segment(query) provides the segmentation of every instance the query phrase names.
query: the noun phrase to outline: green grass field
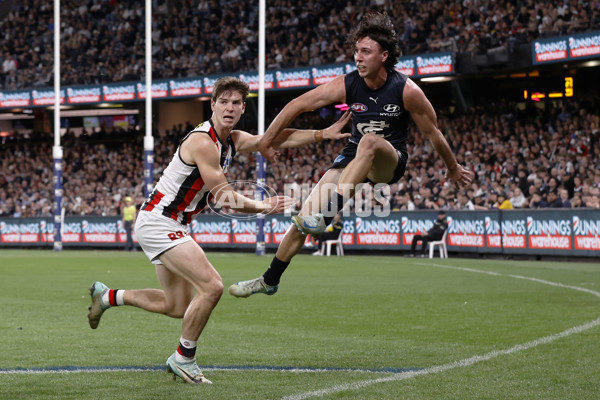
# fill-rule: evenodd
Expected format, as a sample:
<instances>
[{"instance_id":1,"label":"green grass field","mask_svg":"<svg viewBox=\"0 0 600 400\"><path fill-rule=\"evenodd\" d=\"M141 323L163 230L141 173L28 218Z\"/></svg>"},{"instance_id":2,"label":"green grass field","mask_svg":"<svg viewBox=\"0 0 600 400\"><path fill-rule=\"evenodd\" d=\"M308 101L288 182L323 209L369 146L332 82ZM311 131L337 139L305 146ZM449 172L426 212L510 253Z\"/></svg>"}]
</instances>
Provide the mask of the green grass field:
<instances>
[{"instance_id":1,"label":"green grass field","mask_svg":"<svg viewBox=\"0 0 600 400\"><path fill-rule=\"evenodd\" d=\"M279 399L296 400L308 398L349 399L600 399L600 265L592 263L537 262L467 259L410 259L401 257L367 256L326 257L298 256L285 275L276 296L257 295L243 300L224 294L200 340L198 362L214 385L192 385L172 381L162 365L178 344L181 321L124 306L106 311L97 330L90 330L86 317L90 299L86 289L97 279L116 289L158 287L154 269L142 253L103 251L40 251L0 250L0 399ZM262 274L270 258L237 253L207 253L227 285Z\"/></svg>"}]
</instances>

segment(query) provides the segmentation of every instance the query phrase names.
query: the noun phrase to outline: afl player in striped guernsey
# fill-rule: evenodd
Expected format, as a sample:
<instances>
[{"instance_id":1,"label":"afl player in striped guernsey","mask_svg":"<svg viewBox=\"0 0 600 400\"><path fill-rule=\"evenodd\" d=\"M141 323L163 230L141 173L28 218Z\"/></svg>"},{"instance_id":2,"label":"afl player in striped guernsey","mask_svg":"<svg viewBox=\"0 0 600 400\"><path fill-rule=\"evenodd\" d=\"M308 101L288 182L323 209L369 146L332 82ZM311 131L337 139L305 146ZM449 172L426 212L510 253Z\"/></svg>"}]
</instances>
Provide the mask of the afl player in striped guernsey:
<instances>
[{"instance_id":1,"label":"afl player in striped guernsey","mask_svg":"<svg viewBox=\"0 0 600 400\"><path fill-rule=\"evenodd\" d=\"M286 196L275 196L263 201L254 200L236 192L228 183L226 173L232 157L238 152L250 153L256 151L260 137L234 128L244 112L249 91L248 85L237 78L223 77L215 83L211 101L212 116L209 120L197 126L182 139L172 159L150 196L141 207L135 226L136 237L143 250L153 264L162 289L122 290L110 288L100 282L94 282L90 288L92 302L88 317L91 328L96 329L104 312L111 307L127 305L176 318L183 318L181 337L176 350L166 361L167 371L189 383L212 383L203 375L196 362L196 343L223 291L222 279L201 248L189 234L188 225L194 216L206 206L208 201L226 202L229 208L246 213L280 213L296 201ZM351 135L340 132L349 119L348 113L327 129L318 131L287 129L281 135L279 147L298 147L318 140L343 138Z\"/></svg>"}]
</instances>

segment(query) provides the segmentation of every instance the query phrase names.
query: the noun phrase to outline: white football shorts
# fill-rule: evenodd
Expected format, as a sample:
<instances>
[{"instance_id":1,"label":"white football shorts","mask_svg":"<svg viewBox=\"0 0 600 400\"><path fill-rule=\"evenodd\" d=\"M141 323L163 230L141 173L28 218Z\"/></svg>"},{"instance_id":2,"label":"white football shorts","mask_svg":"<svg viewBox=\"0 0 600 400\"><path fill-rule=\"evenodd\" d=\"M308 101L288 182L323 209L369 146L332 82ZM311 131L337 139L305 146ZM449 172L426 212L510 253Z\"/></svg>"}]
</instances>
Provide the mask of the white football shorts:
<instances>
[{"instance_id":1,"label":"white football shorts","mask_svg":"<svg viewBox=\"0 0 600 400\"><path fill-rule=\"evenodd\" d=\"M161 254L170 249L185 242L193 240L192 236L189 233L187 226L183 225L176 221L161 215L155 213L141 210L138 214L135 225L135 235L144 252L153 264L162 264L158 258Z\"/></svg>"}]
</instances>

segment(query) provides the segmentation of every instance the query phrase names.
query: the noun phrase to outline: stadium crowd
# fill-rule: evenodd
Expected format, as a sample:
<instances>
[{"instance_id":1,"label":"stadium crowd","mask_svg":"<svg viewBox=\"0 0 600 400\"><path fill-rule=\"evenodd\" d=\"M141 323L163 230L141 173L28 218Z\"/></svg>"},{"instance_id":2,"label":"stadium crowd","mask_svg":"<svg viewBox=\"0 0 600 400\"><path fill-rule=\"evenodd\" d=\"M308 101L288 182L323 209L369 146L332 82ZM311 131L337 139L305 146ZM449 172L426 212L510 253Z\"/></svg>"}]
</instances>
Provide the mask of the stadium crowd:
<instances>
[{"instance_id":1,"label":"stadium crowd","mask_svg":"<svg viewBox=\"0 0 600 400\"><path fill-rule=\"evenodd\" d=\"M266 32L267 68L272 69L327 64L351 60L345 41L347 33L369 9L387 10L394 22L400 36L403 55L442 51L484 54L490 49L505 47L512 50L517 43L528 43L533 39L600 29L600 1L559 0L535 1L484 0L438 1L342 0L310 0L300 3L284 0L273 0L268 3ZM155 79L257 70L257 5L238 0L191 0L179 2L153 0L153 75ZM133 0L63 0L61 4L61 77L63 85L94 84L112 82L144 80L144 2ZM53 3L45 0L13 1L12 9L5 15L0 15L0 29L3 41L0 50L0 89L13 90L25 88L51 86L53 77Z\"/></svg>"},{"instance_id":2,"label":"stadium crowd","mask_svg":"<svg viewBox=\"0 0 600 400\"><path fill-rule=\"evenodd\" d=\"M588 111L599 107L598 101L584 105L571 100L558 109L548 106L546 110L533 106L520 110L514 103L474 108L464 115L453 115L439 111L439 123L461 163L474 169L476 176L471 186L459 192L444 179L445 167L428 143L417 133L414 125L410 127L409 158L405 176L391 186L387 199L391 210L438 209L452 210L580 207L600 208L600 116ZM139 207L143 201L142 132L132 129L73 136L68 133L64 138L63 202L67 215L117 215L126 196L132 196ZM52 215L53 187L53 169L51 151L52 137L35 133L31 138L6 138L0 146L0 216L26 217ZM282 193L288 188L309 187L318 181L345 143L326 141L296 149L284 149L278 163L267 164L267 185ZM155 132L155 180L167 165L179 141L193 126L189 122L162 132ZM231 165L229 175L235 179L256 181L254 156L237 155ZM323 128L339 116L338 111L324 109L318 113L304 114L295 123L299 127ZM358 201L351 205L356 209L374 206Z\"/></svg>"}]
</instances>

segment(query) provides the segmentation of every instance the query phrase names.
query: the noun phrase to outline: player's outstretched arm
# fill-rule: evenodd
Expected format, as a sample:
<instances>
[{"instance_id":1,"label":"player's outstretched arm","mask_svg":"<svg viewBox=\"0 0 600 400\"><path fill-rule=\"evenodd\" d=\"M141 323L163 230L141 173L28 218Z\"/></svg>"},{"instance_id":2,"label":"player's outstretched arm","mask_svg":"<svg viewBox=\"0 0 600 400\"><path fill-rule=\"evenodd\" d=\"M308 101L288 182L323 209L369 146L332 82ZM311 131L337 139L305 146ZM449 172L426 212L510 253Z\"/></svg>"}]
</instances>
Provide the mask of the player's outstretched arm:
<instances>
[{"instance_id":1,"label":"player's outstretched arm","mask_svg":"<svg viewBox=\"0 0 600 400\"><path fill-rule=\"evenodd\" d=\"M184 160L189 157L193 159L197 166L204 181L204 183L210 191L216 202L222 206L226 206L234 210L246 213L262 213L267 214L280 212L292 206L295 202L295 200L286 196L275 196L263 201L258 201L244 196L236 191L230 186L220 165L220 155L213 141L206 135L193 135L184 142L185 148L183 151Z\"/></svg>"},{"instance_id":2,"label":"player's outstretched arm","mask_svg":"<svg viewBox=\"0 0 600 400\"><path fill-rule=\"evenodd\" d=\"M319 86L305 93L289 102L276 117L270 125L261 139L258 145L258 149L264 157L273 162L276 154L273 144L281 141L276 140L290 124L294 120L302 113L314 110L326 106L335 102L345 102L345 95L344 74L327 83Z\"/></svg>"},{"instance_id":3,"label":"player's outstretched arm","mask_svg":"<svg viewBox=\"0 0 600 400\"><path fill-rule=\"evenodd\" d=\"M434 148L444 162L447 169L446 178L451 180L455 185L460 186L468 185L474 177L474 173L461 166L457 161L447 141L437 126L437 117L433 107L421 89L411 80L407 79L403 95L404 104L420 131L426 138L430 140Z\"/></svg>"},{"instance_id":4,"label":"player's outstretched arm","mask_svg":"<svg viewBox=\"0 0 600 400\"><path fill-rule=\"evenodd\" d=\"M275 150L282 148L291 148L300 147L307 144L318 142L325 140L340 140L351 136L351 133L342 133L344 127L351 118L351 113L347 110L340 119L327 128L320 130L305 130L289 128L284 129L272 145ZM248 153L258 151L258 144L262 137L243 131L237 130L231 132L237 151Z\"/></svg>"},{"instance_id":5,"label":"player's outstretched arm","mask_svg":"<svg viewBox=\"0 0 600 400\"><path fill-rule=\"evenodd\" d=\"M300 147L307 144L327 140L340 140L351 136L351 133L344 133L342 132L345 126L351 119L351 115L350 111L346 111L339 120L327 128L322 130L300 130L287 128L281 133L277 139L272 142L272 145L275 149L280 148L291 148Z\"/></svg>"}]
</instances>

